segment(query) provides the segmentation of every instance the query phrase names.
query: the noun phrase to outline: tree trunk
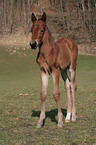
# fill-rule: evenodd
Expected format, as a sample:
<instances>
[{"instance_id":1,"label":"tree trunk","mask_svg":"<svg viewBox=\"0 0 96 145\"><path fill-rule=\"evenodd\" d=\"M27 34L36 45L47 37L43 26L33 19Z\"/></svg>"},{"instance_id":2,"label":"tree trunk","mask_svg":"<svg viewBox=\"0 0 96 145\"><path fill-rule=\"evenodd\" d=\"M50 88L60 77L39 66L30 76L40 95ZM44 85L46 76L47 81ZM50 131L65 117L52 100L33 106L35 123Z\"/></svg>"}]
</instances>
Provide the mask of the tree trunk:
<instances>
[{"instance_id":1,"label":"tree trunk","mask_svg":"<svg viewBox=\"0 0 96 145\"><path fill-rule=\"evenodd\" d=\"M22 21L22 10L21 5L22 1L20 0L19 1L19 7L20 19L20 25Z\"/></svg>"},{"instance_id":2,"label":"tree trunk","mask_svg":"<svg viewBox=\"0 0 96 145\"><path fill-rule=\"evenodd\" d=\"M17 0L17 17L18 15L17 20L17 26L19 22L19 0Z\"/></svg>"},{"instance_id":3,"label":"tree trunk","mask_svg":"<svg viewBox=\"0 0 96 145\"><path fill-rule=\"evenodd\" d=\"M30 32L30 0L27 0L27 4L28 14L28 29Z\"/></svg>"},{"instance_id":4,"label":"tree trunk","mask_svg":"<svg viewBox=\"0 0 96 145\"><path fill-rule=\"evenodd\" d=\"M0 33L2 31L2 27L3 19L3 1L1 1L0 10Z\"/></svg>"},{"instance_id":5,"label":"tree trunk","mask_svg":"<svg viewBox=\"0 0 96 145\"><path fill-rule=\"evenodd\" d=\"M51 5L53 9L54 6L54 0L51 0Z\"/></svg>"},{"instance_id":6,"label":"tree trunk","mask_svg":"<svg viewBox=\"0 0 96 145\"><path fill-rule=\"evenodd\" d=\"M84 31L86 29L85 24L85 11L84 0L82 0L82 11L83 9L82 14L83 26Z\"/></svg>"},{"instance_id":7,"label":"tree trunk","mask_svg":"<svg viewBox=\"0 0 96 145\"><path fill-rule=\"evenodd\" d=\"M65 30L65 22L63 9L62 0L60 0L60 5L61 11L63 22L63 27Z\"/></svg>"},{"instance_id":8,"label":"tree trunk","mask_svg":"<svg viewBox=\"0 0 96 145\"><path fill-rule=\"evenodd\" d=\"M13 28L13 8L14 0L11 0L11 11L10 14L11 18L10 22L11 20L10 24L11 23L10 27L10 31L12 34Z\"/></svg>"},{"instance_id":9,"label":"tree trunk","mask_svg":"<svg viewBox=\"0 0 96 145\"><path fill-rule=\"evenodd\" d=\"M38 0L38 3L41 10L41 14L43 10L44 12L45 9L49 9L51 7L51 3L50 0Z\"/></svg>"},{"instance_id":10,"label":"tree trunk","mask_svg":"<svg viewBox=\"0 0 96 145\"><path fill-rule=\"evenodd\" d=\"M4 14L5 22L4 20L5 26L6 31L7 29L7 13L6 9L7 11L6 6L6 0L4 0Z\"/></svg>"},{"instance_id":11,"label":"tree trunk","mask_svg":"<svg viewBox=\"0 0 96 145\"><path fill-rule=\"evenodd\" d=\"M67 0L66 1L66 5L67 17L67 28L69 33L70 27L69 24L70 26L69 19L69 10L68 5L69 1Z\"/></svg>"},{"instance_id":12,"label":"tree trunk","mask_svg":"<svg viewBox=\"0 0 96 145\"><path fill-rule=\"evenodd\" d=\"M78 11L77 9L78 13L78 17L81 24L81 17L79 5L79 0L78 1Z\"/></svg>"},{"instance_id":13,"label":"tree trunk","mask_svg":"<svg viewBox=\"0 0 96 145\"><path fill-rule=\"evenodd\" d=\"M25 4L24 0L22 0L23 6L23 12L24 24L26 21L26 17L25 8Z\"/></svg>"},{"instance_id":14,"label":"tree trunk","mask_svg":"<svg viewBox=\"0 0 96 145\"><path fill-rule=\"evenodd\" d=\"M96 31L96 0L94 0L94 28ZM96 34L95 35L96 37Z\"/></svg>"},{"instance_id":15,"label":"tree trunk","mask_svg":"<svg viewBox=\"0 0 96 145\"><path fill-rule=\"evenodd\" d=\"M92 28L92 13L91 15L92 12L90 0L88 0L88 6L89 18L89 29L91 32Z\"/></svg>"},{"instance_id":16,"label":"tree trunk","mask_svg":"<svg viewBox=\"0 0 96 145\"><path fill-rule=\"evenodd\" d=\"M9 25L9 19L10 9L9 11L10 7L10 3L9 5L10 1L8 0L7 1L6 9L7 17L7 28Z\"/></svg>"},{"instance_id":17,"label":"tree trunk","mask_svg":"<svg viewBox=\"0 0 96 145\"><path fill-rule=\"evenodd\" d=\"M0 7L0 31L1 33L2 21L2 16L1 5Z\"/></svg>"},{"instance_id":18,"label":"tree trunk","mask_svg":"<svg viewBox=\"0 0 96 145\"><path fill-rule=\"evenodd\" d=\"M34 7L34 0L31 0L31 7Z\"/></svg>"}]
</instances>

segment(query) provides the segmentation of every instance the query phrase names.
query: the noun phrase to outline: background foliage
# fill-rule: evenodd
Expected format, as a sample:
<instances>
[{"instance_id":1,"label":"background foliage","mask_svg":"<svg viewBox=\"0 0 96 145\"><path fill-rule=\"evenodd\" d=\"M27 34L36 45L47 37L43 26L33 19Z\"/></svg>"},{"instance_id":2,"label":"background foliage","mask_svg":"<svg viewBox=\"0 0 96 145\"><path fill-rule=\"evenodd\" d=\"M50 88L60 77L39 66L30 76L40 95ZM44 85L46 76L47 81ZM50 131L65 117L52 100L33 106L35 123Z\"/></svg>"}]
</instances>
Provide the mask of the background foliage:
<instances>
[{"instance_id":1,"label":"background foliage","mask_svg":"<svg viewBox=\"0 0 96 145\"><path fill-rule=\"evenodd\" d=\"M74 33L81 30L82 28L84 31L88 31L92 33L96 36L96 1L94 0L59 0L61 1L55 0L0 0L0 32L4 32L4 31L8 32L12 32L14 30L18 30L18 27L22 26L24 29L25 34L27 32L25 31L30 31L30 18L31 12L35 12L34 11L38 14L37 15L43 11L44 11L47 13L48 17L51 21L50 23L54 25L58 26L65 31L67 31L67 33L70 33L70 31L74 32Z\"/></svg>"}]
</instances>

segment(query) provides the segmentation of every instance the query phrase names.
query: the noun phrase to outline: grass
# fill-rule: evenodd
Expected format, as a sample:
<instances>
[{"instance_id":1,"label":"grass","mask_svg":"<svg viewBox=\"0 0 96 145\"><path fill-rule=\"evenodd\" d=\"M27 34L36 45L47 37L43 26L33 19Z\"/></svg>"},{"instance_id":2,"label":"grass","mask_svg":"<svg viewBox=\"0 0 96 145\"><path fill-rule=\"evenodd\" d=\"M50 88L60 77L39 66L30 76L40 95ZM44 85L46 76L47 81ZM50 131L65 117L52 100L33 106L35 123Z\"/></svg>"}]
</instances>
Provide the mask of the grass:
<instances>
[{"instance_id":1,"label":"grass","mask_svg":"<svg viewBox=\"0 0 96 145\"><path fill-rule=\"evenodd\" d=\"M76 97L77 119L76 123L69 122L71 123L64 123L63 128L57 128L57 108L55 102L53 98L53 86L52 79L50 76L47 96L46 105L46 116L45 125L40 129L36 129L36 125L39 119L40 111L40 89L41 85L40 78L40 71L38 66L35 61L36 57L36 53L29 49L24 49L20 47L19 50L13 46L9 48L0 46L0 51L0 145L58 145L77 145L81 144L96 145L96 135L95 137L96 131L96 56L78 56L77 78L77 82L78 88ZM60 83L61 101L62 111L64 116L63 119L63 123L65 118L67 105L67 98L62 79L60 78Z\"/></svg>"}]
</instances>

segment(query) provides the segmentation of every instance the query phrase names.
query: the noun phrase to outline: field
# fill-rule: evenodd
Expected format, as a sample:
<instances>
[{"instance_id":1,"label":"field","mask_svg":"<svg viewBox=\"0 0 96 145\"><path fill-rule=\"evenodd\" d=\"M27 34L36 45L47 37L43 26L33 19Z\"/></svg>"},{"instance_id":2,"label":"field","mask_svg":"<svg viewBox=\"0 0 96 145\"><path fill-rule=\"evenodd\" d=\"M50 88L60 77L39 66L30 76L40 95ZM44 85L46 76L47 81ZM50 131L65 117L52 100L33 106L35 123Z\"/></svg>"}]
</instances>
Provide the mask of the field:
<instances>
[{"instance_id":1,"label":"field","mask_svg":"<svg viewBox=\"0 0 96 145\"><path fill-rule=\"evenodd\" d=\"M60 76L60 81L61 105L64 118L63 116L63 127L58 129L57 125L57 109L56 104L53 98L53 84L52 79L50 76L47 96L46 105L46 119L43 128L39 129L36 128L36 125L39 119L41 103L40 105L40 89L41 85L40 76L40 71L38 66L35 61L36 57L36 52L31 50L31 49L19 47L6 47L0 46L0 145L82 145L96 145L96 56L87 56L79 55L78 58L77 74L76 78L77 82L77 88L78 86L76 97L77 121L76 123L64 123L65 115L66 117L67 100L66 91L65 91L63 82Z\"/></svg>"}]
</instances>

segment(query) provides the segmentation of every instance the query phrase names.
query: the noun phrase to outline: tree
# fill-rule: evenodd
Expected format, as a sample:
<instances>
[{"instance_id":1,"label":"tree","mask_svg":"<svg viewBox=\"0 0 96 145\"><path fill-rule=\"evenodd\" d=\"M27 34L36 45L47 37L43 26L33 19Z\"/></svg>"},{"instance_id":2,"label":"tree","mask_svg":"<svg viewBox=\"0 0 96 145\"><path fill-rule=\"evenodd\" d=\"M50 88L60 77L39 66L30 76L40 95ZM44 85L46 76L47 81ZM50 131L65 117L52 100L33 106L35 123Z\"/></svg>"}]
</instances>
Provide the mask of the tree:
<instances>
[{"instance_id":1,"label":"tree","mask_svg":"<svg viewBox=\"0 0 96 145\"><path fill-rule=\"evenodd\" d=\"M65 30L65 21L64 16L63 7L62 0L60 0L60 3L61 13L63 21L63 26Z\"/></svg>"},{"instance_id":2,"label":"tree","mask_svg":"<svg viewBox=\"0 0 96 145\"><path fill-rule=\"evenodd\" d=\"M7 25L6 27L7 23L7 13L6 4L6 0L4 0L4 11L5 23L5 27L7 30Z\"/></svg>"},{"instance_id":3,"label":"tree","mask_svg":"<svg viewBox=\"0 0 96 145\"><path fill-rule=\"evenodd\" d=\"M67 19L67 25L68 33L70 29L69 26L70 22L69 24L69 9L68 5L69 1L67 0L66 1L66 7Z\"/></svg>"},{"instance_id":4,"label":"tree","mask_svg":"<svg viewBox=\"0 0 96 145\"><path fill-rule=\"evenodd\" d=\"M12 34L13 26L13 8L14 0L11 0L11 8L10 15L11 17L10 22L11 20L10 25L10 31Z\"/></svg>"},{"instance_id":5,"label":"tree","mask_svg":"<svg viewBox=\"0 0 96 145\"><path fill-rule=\"evenodd\" d=\"M27 4L28 12L28 30L30 30L30 0L27 0Z\"/></svg>"},{"instance_id":6,"label":"tree","mask_svg":"<svg viewBox=\"0 0 96 145\"><path fill-rule=\"evenodd\" d=\"M38 0L38 4L41 10L41 14L43 10L44 11L47 7L47 9L51 7L51 3L50 0Z\"/></svg>"},{"instance_id":7,"label":"tree","mask_svg":"<svg viewBox=\"0 0 96 145\"><path fill-rule=\"evenodd\" d=\"M48 12L48 10L54 11L53 10L55 9L58 15L56 17L56 23L55 21L56 26L58 25L62 26L63 23L63 25L64 31L68 33L71 29L72 27L72 31L76 31L74 30L78 28L83 28L84 31L88 30L89 31L93 33L96 33L92 31L96 29L96 0L59 0L61 1L55 0L0 0L0 31L2 31L6 30L6 31L10 30L10 32L12 32L14 27L14 30L20 26L24 28L24 30L30 32L27 30L30 30L30 17L32 9L37 8L35 9L37 11L42 14L42 11ZM78 19L75 24L74 18L75 17ZM51 18L52 22L53 16L53 15L52 14ZM59 17L60 15L58 14L61 14L61 17ZM38 5L39 9L37 7ZM46 14L49 15L49 13ZM67 26L67 30L66 28ZM33 7L34 5L34 8ZM51 13L50 14L51 16ZM50 16L49 17L50 19Z\"/></svg>"},{"instance_id":8,"label":"tree","mask_svg":"<svg viewBox=\"0 0 96 145\"><path fill-rule=\"evenodd\" d=\"M22 21L26 22L26 17L25 6L25 2L26 1L22 0L23 6L23 18L24 20Z\"/></svg>"},{"instance_id":9,"label":"tree","mask_svg":"<svg viewBox=\"0 0 96 145\"><path fill-rule=\"evenodd\" d=\"M0 33L2 31L2 27L3 19L3 11L4 13L3 5L3 1L1 1L0 4Z\"/></svg>"}]
</instances>

